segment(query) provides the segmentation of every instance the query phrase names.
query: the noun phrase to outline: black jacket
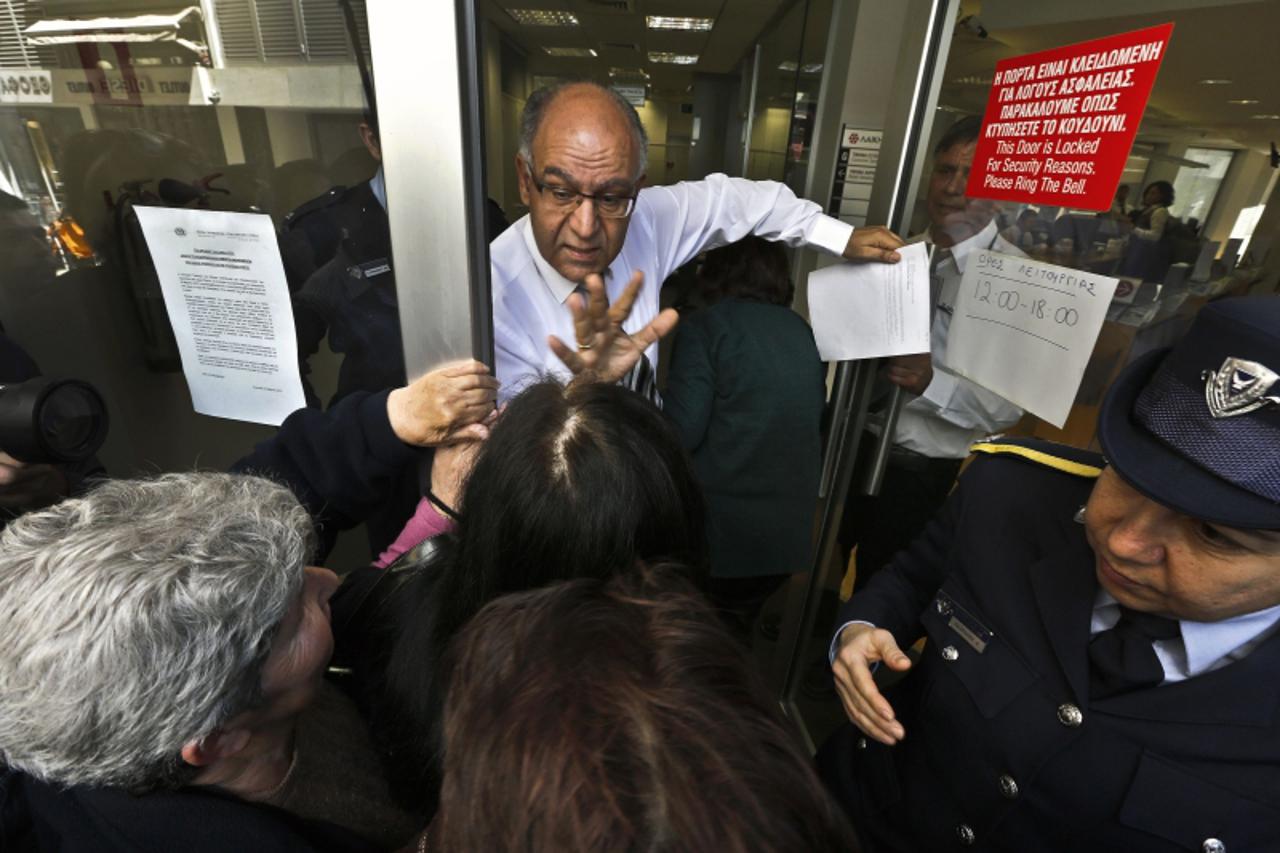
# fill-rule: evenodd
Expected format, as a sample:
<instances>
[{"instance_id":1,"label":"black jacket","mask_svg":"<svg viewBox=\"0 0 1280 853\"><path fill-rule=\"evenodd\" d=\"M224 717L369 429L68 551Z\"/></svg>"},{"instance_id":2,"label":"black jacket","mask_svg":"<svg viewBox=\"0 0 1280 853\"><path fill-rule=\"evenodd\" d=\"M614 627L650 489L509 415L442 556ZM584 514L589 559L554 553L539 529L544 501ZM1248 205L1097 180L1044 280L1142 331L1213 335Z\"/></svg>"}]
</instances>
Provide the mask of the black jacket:
<instances>
[{"instance_id":1,"label":"black jacket","mask_svg":"<svg viewBox=\"0 0 1280 853\"><path fill-rule=\"evenodd\" d=\"M1218 838L1231 853L1275 851L1280 827L1280 634L1273 635L1242 660L1187 680L1090 701L1087 647L1096 592L1095 558L1073 514L1086 501L1102 464L1101 456L1040 441L1007 442L1071 462L1060 470L1009 451L975 458L950 499L924 534L843 607L839 623L860 619L890 630L903 648L927 636L922 658L887 696L908 734L896 747L884 747L846 726L819 757L824 776L840 794L874 851L958 850L964 837L974 851L1177 853L1212 848L1204 842Z\"/></svg>"},{"instance_id":2,"label":"black jacket","mask_svg":"<svg viewBox=\"0 0 1280 853\"><path fill-rule=\"evenodd\" d=\"M378 393L354 392L327 411L306 408L295 411L283 422L278 432L232 466L232 472L260 474L288 485L313 518L321 544L321 558L329 552L338 532L367 521L376 550L391 543L412 515L422 492L418 470L429 476L431 452L404 444L393 432L386 410L389 389Z\"/></svg>"},{"instance_id":3,"label":"black jacket","mask_svg":"<svg viewBox=\"0 0 1280 853\"><path fill-rule=\"evenodd\" d=\"M73 788L62 790L20 773L5 771L0 789L0 848L4 851L55 853L240 853L361 853L378 849L366 841L337 826L303 820L273 807L250 803L207 789L192 788L134 796L116 788Z\"/></svg>"}]
</instances>

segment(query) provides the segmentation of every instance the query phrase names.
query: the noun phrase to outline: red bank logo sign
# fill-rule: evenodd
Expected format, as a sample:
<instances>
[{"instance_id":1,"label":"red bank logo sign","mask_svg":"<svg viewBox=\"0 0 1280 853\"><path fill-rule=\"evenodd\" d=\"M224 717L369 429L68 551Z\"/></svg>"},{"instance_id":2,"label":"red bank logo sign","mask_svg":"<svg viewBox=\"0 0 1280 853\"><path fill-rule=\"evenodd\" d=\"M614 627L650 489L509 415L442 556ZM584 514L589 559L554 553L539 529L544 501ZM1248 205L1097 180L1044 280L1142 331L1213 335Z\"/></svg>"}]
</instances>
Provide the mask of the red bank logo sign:
<instances>
[{"instance_id":1,"label":"red bank logo sign","mask_svg":"<svg viewBox=\"0 0 1280 853\"><path fill-rule=\"evenodd\" d=\"M1172 23L1004 60L998 63L967 187L968 196L1104 211L1111 204L1173 28Z\"/></svg>"}]
</instances>

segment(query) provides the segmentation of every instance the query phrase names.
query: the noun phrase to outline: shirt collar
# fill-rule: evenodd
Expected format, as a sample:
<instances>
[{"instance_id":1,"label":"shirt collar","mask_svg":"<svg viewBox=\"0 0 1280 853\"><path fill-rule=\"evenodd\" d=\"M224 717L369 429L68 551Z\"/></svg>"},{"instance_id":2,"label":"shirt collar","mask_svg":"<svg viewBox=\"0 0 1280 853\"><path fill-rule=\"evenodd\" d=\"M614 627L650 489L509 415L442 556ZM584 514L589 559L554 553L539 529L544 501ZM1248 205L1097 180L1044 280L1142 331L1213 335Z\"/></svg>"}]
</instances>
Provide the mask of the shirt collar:
<instances>
[{"instance_id":1,"label":"shirt collar","mask_svg":"<svg viewBox=\"0 0 1280 853\"><path fill-rule=\"evenodd\" d=\"M578 283L572 281L563 276L550 265L542 255L538 248L534 237L530 218L526 217L521 225L522 229L522 235L527 250L532 258L540 276L550 292L559 303L564 304L570 295L577 291ZM611 269L606 269L601 277L606 280L610 277Z\"/></svg>"},{"instance_id":2,"label":"shirt collar","mask_svg":"<svg viewBox=\"0 0 1280 853\"><path fill-rule=\"evenodd\" d=\"M1280 604L1269 608L1214 622L1199 622L1188 620L1179 620L1182 643L1185 650L1187 674L1194 675L1205 672L1215 663L1260 639L1280 621ZM1104 608L1119 608L1117 600L1100 586L1094 605L1095 612ZM1113 626L1115 620L1108 620Z\"/></svg>"},{"instance_id":3,"label":"shirt collar","mask_svg":"<svg viewBox=\"0 0 1280 853\"><path fill-rule=\"evenodd\" d=\"M994 244L997 234L996 222L993 218L981 231L950 247L951 254L955 261L958 270L963 274L968 256L973 251L979 249L986 249ZM933 245L933 240L930 228L925 230L923 238L926 245Z\"/></svg>"},{"instance_id":4,"label":"shirt collar","mask_svg":"<svg viewBox=\"0 0 1280 853\"><path fill-rule=\"evenodd\" d=\"M1280 620L1280 605L1216 622L1196 622L1185 620L1180 621L1182 636L1186 648L1188 668L1193 673L1202 672L1215 662L1260 638Z\"/></svg>"},{"instance_id":5,"label":"shirt collar","mask_svg":"<svg viewBox=\"0 0 1280 853\"><path fill-rule=\"evenodd\" d=\"M385 181L383 169L380 165L377 172L369 182L371 191L385 212L387 208Z\"/></svg>"}]
</instances>

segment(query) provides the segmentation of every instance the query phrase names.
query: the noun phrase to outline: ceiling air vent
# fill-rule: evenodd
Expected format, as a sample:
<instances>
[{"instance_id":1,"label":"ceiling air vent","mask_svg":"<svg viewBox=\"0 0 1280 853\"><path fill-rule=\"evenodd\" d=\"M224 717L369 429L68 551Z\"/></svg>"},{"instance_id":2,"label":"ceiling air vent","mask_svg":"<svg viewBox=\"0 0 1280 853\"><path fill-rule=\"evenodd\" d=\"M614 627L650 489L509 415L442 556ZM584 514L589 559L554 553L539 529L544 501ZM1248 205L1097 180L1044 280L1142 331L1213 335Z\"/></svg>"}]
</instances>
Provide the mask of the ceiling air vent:
<instances>
[{"instance_id":1,"label":"ceiling air vent","mask_svg":"<svg viewBox=\"0 0 1280 853\"><path fill-rule=\"evenodd\" d=\"M581 6L586 10L596 13L611 13L615 14L630 13L634 11L634 0L582 0Z\"/></svg>"}]
</instances>

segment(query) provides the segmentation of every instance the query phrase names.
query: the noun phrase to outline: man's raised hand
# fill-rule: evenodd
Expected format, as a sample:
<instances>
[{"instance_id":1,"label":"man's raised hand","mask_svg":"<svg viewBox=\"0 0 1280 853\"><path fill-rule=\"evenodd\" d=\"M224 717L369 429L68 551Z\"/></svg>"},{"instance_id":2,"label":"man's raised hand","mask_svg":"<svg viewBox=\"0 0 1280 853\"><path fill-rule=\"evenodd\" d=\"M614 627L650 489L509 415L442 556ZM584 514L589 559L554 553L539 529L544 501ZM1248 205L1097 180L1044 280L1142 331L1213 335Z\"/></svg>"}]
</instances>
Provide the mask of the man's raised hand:
<instances>
[{"instance_id":1,"label":"man's raised hand","mask_svg":"<svg viewBox=\"0 0 1280 853\"><path fill-rule=\"evenodd\" d=\"M576 294L570 297L568 305L573 317L577 348L571 348L554 335L548 336L548 344L554 353L574 375L575 381L614 383L623 378L640 359L646 349L674 329L678 321L678 313L672 309L663 310L646 326L630 335L622 329L643 284L643 273L637 270L614 304L610 307L601 277L595 274L587 275L583 283L587 291L586 299Z\"/></svg>"}]
</instances>

